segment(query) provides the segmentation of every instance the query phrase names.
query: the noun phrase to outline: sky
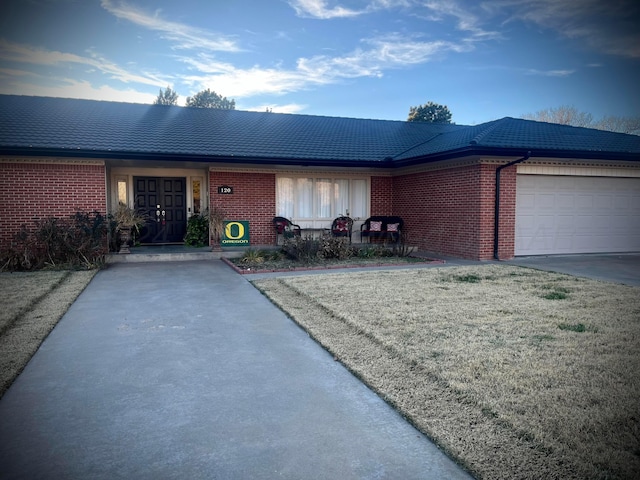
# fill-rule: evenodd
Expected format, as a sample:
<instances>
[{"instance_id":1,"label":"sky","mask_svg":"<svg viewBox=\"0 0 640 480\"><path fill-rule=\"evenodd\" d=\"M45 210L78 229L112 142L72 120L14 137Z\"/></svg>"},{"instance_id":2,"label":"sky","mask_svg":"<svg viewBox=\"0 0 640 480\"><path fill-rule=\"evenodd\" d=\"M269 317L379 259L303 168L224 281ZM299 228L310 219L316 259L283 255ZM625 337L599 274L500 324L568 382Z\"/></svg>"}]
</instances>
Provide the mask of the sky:
<instances>
[{"instance_id":1,"label":"sky","mask_svg":"<svg viewBox=\"0 0 640 480\"><path fill-rule=\"evenodd\" d=\"M517 117L543 109L571 105L598 118L605 115L640 116L640 1L634 0L126 0L3 0L0 10L0 94L36 95L152 104L159 91L169 86L180 95L178 104L183 105L187 97L207 88L236 101L236 109L375 119L406 120L410 108L431 101L448 106L456 124L474 125L508 116Z\"/></svg>"}]
</instances>

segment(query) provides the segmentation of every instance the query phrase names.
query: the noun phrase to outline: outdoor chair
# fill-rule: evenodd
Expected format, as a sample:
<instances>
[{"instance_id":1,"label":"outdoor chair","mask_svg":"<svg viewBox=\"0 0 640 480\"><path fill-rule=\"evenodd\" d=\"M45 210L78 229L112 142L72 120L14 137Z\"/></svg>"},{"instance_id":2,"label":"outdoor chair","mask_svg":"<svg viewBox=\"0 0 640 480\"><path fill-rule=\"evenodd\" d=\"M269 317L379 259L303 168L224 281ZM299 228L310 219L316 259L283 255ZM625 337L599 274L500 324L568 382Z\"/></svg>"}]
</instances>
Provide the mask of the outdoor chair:
<instances>
[{"instance_id":1,"label":"outdoor chair","mask_svg":"<svg viewBox=\"0 0 640 480\"><path fill-rule=\"evenodd\" d=\"M348 237L351 244L352 242L352 233L353 221L350 217L346 216L340 216L333 220L331 228L331 235L334 237Z\"/></svg>"},{"instance_id":2,"label":"outdoor chair","mask_svg":"<svg viewBox=\"0 0 640 480\"><path fill-rule=\"evenodd\" d=\"M284 239L291 238L295 236L301 236L301 227L298 225L293 223L288 219L284 217L275 216L272 221L274 226L276 238L276 245L278 245L278 241L279 235L282 235Z\"/></svg>"}]
</instances>

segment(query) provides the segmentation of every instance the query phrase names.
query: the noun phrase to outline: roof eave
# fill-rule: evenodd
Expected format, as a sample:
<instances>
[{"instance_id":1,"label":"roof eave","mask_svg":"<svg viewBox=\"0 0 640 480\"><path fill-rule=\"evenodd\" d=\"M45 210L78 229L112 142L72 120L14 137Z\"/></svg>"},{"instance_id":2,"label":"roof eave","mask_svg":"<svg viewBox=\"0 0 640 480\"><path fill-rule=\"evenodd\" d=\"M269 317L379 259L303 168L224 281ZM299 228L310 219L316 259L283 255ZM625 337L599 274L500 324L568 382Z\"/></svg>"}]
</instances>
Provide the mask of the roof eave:
<instances>
[{"instance_id":1,"label":"roof eave","mask_svg":"<svg viewBox=\"0 0 640 480\"><path fill-rule=\"evenodd\" d=\"M146 152L132 152L77 149L63 149L34 147L0 147L0 154L5 155L40 157L57 157L122 160L155 161L171 161L203 163L228 163L270 165L309 166L342 167L388 168L393 166L391 162L385 161L308 158L272 157L222 155L206 155Z\"/></svg>"},{"instance_id":2,"label":"roof eave","mask_svg":"<svg viewBox=\"0 0 640 480\"><path fill-rule=\"evenodd\" d=\"M471 156L502 156L506 157L521 156L531 151L531 157L545 158L588 159L599 160L630 161L635 161L640 162L640 153L628 152L609 152L605 151L538 149L523 147L494 147L470 146L462 148L451 150L439 153L393 161L393 167L404 167Z\"/></svg>"},{"instance_id":3,"label":"roof eave","mask_svg":"<svg viewBox=\"0 0 640 480\"><path fill-rule=\"evenodd\" d=\"M531 157L546 158L570 158L640 162L640 153L630 152L619 152L572 150L536 149L521 147L489 147L475 145L432 154L402 159L358 160L310 158L272 157L221 155L176 154L172 153L108 151L100 150L48 148L36 147L0 147L0 154L7 156L85 158L94 159L108 159L121 160L191 162L216 164L221 163L298 166L347 167L374 168L398 168L471 156L502 156L506 157L521 156L531 150Z\"/></svg>"}]
</instances>

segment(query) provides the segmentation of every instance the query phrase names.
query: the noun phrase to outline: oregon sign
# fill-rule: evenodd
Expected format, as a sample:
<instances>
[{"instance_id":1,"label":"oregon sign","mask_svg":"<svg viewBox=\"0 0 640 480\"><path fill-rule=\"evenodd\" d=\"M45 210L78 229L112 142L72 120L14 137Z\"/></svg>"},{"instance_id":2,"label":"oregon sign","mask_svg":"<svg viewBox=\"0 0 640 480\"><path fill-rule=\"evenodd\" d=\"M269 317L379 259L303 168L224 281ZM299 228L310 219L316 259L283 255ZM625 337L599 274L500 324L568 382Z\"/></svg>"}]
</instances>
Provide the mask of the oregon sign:
<instances>
[{"instance_id":1,"label":"oregon sign","mask_svg":"<svg viewBox=\"0 0 640 480\"><path fill-rule=\"evenodd\" d=\"M249 221L225 221L223 234L221 240L221 246L249 246Z\"/></svg>"}]
</instances>

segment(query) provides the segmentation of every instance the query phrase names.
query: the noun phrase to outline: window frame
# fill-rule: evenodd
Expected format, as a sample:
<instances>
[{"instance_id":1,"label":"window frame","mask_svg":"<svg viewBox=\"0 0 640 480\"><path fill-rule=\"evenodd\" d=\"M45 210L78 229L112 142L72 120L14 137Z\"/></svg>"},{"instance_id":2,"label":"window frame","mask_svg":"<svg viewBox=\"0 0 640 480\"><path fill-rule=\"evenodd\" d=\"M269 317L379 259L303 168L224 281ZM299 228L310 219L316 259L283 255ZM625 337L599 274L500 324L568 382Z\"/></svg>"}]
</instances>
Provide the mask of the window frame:
<instances>
[{"instance_id":1,"label":"window frame","mask_svg":"<svg viewBox=\"0 0 640 480\"><path fill-rule=\"evenodd\" d=\"M351 216L354 220L365 219L369 216L370 208L370 195L371 187L370 176L360 175L347 175L320 173L308 174L276 174L276 215L287 217L296 223L308 223L328 222L341 215ZM311 216L301 216L298 200L298 181L303 179L312 180L312 185L310 197L312 202L311 211ZM331 181L332 186L330 211L328 216L319 216L320 208L319 202L320 192L315 188L321 181ZM280 183L282 179L291 179L292 215L288 215L280 209L282 193ZM336 190L339 181L344 182L346 179L349 183L349 209L344 211L338 211L337 207ZM352 205L356 203L354 199L357 194L354 185L354 181L364 181L364 212L354 217Z\"/></svg>"}]
</instances>

